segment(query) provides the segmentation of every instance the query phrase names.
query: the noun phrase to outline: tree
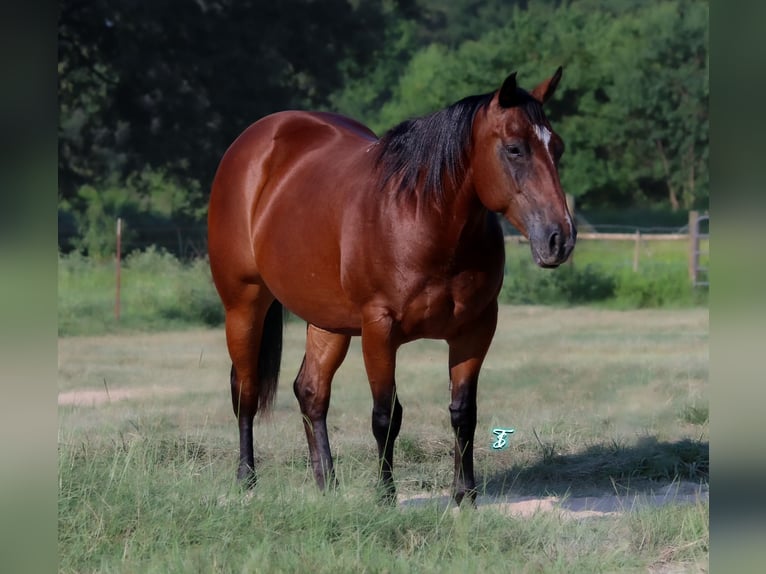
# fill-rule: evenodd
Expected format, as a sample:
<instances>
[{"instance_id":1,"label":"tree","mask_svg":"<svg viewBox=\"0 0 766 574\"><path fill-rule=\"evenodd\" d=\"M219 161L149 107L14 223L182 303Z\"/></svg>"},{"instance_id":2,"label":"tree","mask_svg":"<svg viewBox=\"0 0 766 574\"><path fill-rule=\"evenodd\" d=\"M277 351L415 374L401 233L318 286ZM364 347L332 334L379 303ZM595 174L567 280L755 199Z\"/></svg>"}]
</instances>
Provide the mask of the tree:
<instances>
[{"instance_id":1,"label":"tree","mask_svg":"<svg viewBox=\"0 0 766 574\"><path fill-rule=\"evenodd\" d=\"M564 189L578 198L578 204L585 207L630 206L665 203L674 209L706 203L708 196L707 150L708 146L707 2L700 0L669 0L649 4L635 0L579 0L568 4L532 3L525 9L516 5L510 18L474 40L465 40L455 48L437 42L415 52L392 90L392 96L369 121L379 132L409 117L431 112L467 95L495 90L509 72L516 70L521 84L530 88L563 64L564 78L546 112L565 141L567 150L560 165Z\"/></svg>"},{"instance_id":2,"label":"tree","mask_svg":"<svg viewBox=\"0 0 766 574\"><path fill-rule=\"evenodd\" d=\"M691 0L678 0L647 5L641 12L641 18L622 21L616 32L620 37L632 39L616 52L613 62L615 69L611 100L624 108L622 127L632 161L633 171L645 179L648 196L652 186L665 197L673 210L690 208L707 202L709 195L708 151L709 139L708 6L706 2Z\"/></svg>"},{"instance_id":3,"label":"tree","mask_svg":"<svg viewBox=\"0 0 766 574\"><path fill-rule=\"evenodd\" d=\"M262 116L279 109L322 106L344 78L338 63L353 60L359 73L383 37L386 23L379 2L335 0L219 0L134 2L130 0L62 0L59 24L59 197L76 199L78 187L116 176L120 179L154 168L178 180L207 189L223 151L244 128Z\"/></svg>"}]
</instances>

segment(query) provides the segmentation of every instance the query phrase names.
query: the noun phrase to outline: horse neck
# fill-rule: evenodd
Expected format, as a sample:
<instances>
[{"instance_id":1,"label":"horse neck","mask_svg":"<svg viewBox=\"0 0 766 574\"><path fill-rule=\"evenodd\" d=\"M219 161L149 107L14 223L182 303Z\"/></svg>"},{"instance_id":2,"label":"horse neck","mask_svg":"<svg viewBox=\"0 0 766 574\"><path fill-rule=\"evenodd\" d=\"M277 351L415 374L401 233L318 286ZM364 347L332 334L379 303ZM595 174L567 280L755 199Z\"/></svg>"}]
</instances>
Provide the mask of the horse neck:
<instances>
[{"instance_id":1,"label":"horse neck","mask_svg":"<svg viewBox=\"0 0 766 574\"><path fill-rule=\"evenodd\" d=\"M439 225L448 240L456 243L476 234L480 234L485 231L488 212L487 208L482 204L475 190L470 167L459 185L445 189L442 202L437 210L439 219Z\"/></svg>"}]
</instances>

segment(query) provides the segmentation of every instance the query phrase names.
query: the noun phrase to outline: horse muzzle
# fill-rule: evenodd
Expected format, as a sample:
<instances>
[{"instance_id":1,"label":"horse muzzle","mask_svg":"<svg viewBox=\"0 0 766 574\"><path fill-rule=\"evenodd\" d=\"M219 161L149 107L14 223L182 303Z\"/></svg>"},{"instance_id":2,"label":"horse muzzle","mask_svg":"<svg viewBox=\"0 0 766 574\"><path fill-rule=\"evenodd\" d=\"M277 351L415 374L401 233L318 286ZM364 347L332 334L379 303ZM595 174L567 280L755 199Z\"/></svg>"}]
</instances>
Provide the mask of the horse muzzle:
<instances>
[{"instance_id":1,"label":"horse muzzle","mask_svg":"<svg viewBox=\"0 0 766 574\"><path fill-rule=\"evenodd\" d=\"M533 230L529 236L532 255L536 264L543 268L553 268L557 267L568 259L574 248L577 234L575 226L568 223L564 226L558 224L542 225Z\"/></svg>"}]
</instances>

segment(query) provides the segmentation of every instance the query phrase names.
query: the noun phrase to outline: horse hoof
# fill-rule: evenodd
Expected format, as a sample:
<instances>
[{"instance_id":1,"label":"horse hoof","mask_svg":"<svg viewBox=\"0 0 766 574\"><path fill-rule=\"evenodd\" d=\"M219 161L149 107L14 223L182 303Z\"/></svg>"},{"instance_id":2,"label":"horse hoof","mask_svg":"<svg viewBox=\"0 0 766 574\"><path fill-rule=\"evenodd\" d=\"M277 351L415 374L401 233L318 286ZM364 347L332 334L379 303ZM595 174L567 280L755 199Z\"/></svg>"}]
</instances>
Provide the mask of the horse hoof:
<instances>
[{"instance_id":1,"label":"horse hoof","mask_svg":"<svg viewBox=\"0 0 766 574\"><path fill-rule=\"evenodd\" d=\"M398 504L396 490L393 488L384 487L379 489L379 503L383 506L387 506L394 507Z\"/></svg>"},{"instance_id":2,"label":"horse hoof","mask_svg":"<svg viewBox=\"0 0 766 574\"><path fill-rule=\"evenodd\" d=\"M477 492L474 490L469 490L465 491L461 491L455 492L453 497L458 507L463 508L476 508L476 502Z\"/></svg>"},{"instance_id":3,"label":"horse hoof","mask_svg":"<svg viewBox=\"0 0 766 574\"><path fill-rule=\"evenodd\" d=\"M249 490L255 488L257 481L256 475L254 469L249 468L240 468L237 473L237 478L242 487Z\"/></svg>"}]
</instances>

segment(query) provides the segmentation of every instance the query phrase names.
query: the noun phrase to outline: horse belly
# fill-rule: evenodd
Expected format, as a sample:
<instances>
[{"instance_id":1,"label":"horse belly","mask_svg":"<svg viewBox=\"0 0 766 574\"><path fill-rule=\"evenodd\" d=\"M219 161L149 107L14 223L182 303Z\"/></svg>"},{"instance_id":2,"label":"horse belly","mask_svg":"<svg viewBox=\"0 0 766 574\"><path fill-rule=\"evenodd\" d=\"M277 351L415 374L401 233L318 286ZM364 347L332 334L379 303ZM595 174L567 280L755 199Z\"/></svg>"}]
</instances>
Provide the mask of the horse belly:
<instances>
[{"instance_id":1,"label":"horse belly","mask_svg":"<svg viewBox=\"0 0 766 574\"><path fill-rule=\"evenodd\" d=\"M264 282L273 295L290 311L310 323L330 331L354 332L360 330L361 318L358 307L348 298L341 285L339 226L338 206L344 202L336 196L339 190L321 185L320 178L314 178L315 188L296 186L290 181L283 181L280 188L273 191L281 196L258 220L255 250L256 262Z\"/></svg>"},{"instance_id":2,"label":"horse belly","mask_svg":"<svg viewBox=\"0 0 766 574\"><path fill-rule=\"evenodd\" d=\"M333 271L334 265L330 265L326 268L320 269L314 265L306 263L306 259L295 258L294 262L295 268L287 269L280 264L271 264L267 259L262 265L262 275L267 286L274 296L288 309L294 314L308 322L329 331L355 334L361 330L361 316L358 309L347 297L340 287L339 280ZM289 262L289 255L284 254ZM320 257L315 253L314 258Z\"/></svg>"}]
</instances>

